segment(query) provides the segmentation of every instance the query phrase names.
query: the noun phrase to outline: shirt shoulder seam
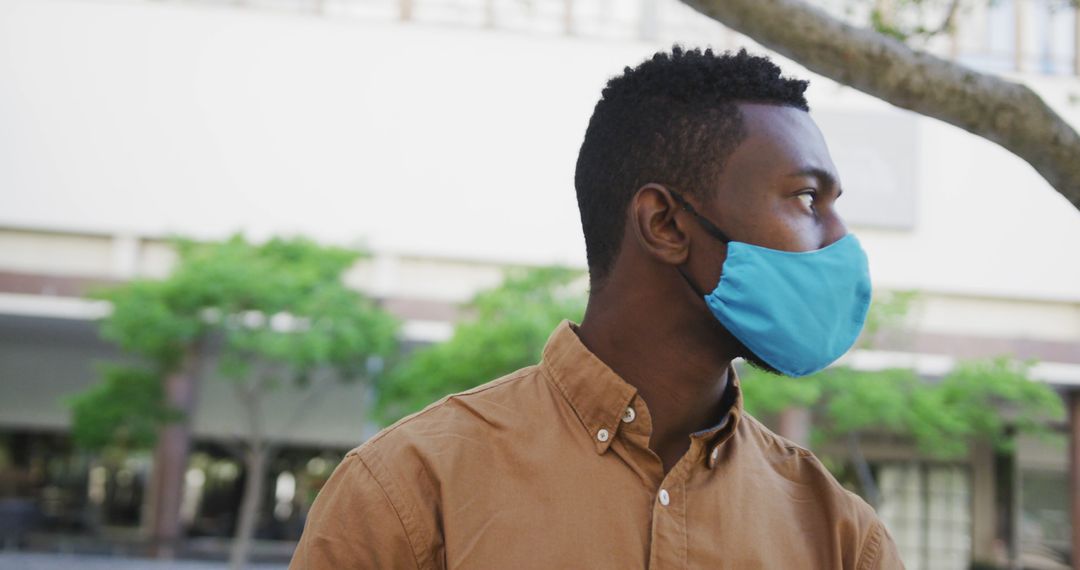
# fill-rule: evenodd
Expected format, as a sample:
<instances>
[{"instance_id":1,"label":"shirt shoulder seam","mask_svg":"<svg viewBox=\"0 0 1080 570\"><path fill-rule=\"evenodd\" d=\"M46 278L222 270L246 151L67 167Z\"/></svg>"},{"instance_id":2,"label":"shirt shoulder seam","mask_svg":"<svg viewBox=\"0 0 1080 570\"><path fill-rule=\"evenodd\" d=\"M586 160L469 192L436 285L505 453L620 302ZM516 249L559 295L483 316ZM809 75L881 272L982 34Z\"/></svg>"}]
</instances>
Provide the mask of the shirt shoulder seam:
<instances>
[{"instance_id":1,"label":"shirt shoulder seam","mask_svg":"<svg viewBox=\"0 0 1080 570\"><path fill-rule=\"evenodd\" d=\"M880 555L881 545L883 532L883 527L881 521L876 521L867 540L867 544L863 547L859 557L860 561L856 566L857 570L871 570L876 564Z\"/></svg>"},{"instance_id":2,"label":"shirt shoulder seam","mask_svg":"<svg viewBox=\"0 0 1080 570\"><path fill-rule=\"evenodd\" d=\"M815 457L811 451L771 431L762 424L753 416L744 413L744 418L748 418L755 427L755 429L765 437L774 441L783 448L793 451L798 455L802 457Z\"/></svg>"},{"instance_id":3,"label":"shirt shoulder seam","mask_svg":"<svg viewBox=\"0 0 1080 570\"><path fill-rule=\"evenodd\" d=\"M831 490L847 499L850 510L848 516L855 520L872 517L873 522L856 547L859 551L856 555L856 570L869 570L875 568L881 556L884 528L880 518L873 515L874 510L863 498L849 490L839 483L829 470L822 465L819 458L809 450L771 431L754 417L747 414L748 422L763 437L785 449L794 452L798 458L811 461L816 469L825 477Z\"/></svg>"},{"instance_id":4,"label":"shirt shoulder seam","mask_svg":"<svg viewBox=\"0 0 1080 570\"><path fill-rule=\"evenodd\" d=\"M853 493L838 482L829 470L820 463L820 459L809 450L773 432L763 425L755 418L748 414L744 414L744 418L748 418L758 432L764 437L772 440L778 445L785 449L794 452L799 458L811 460L815 464L815 468L819 469L826 477L832 490L843 494L850 499L865 502L862 498Z\"/></svg>"},{"instance_id":5,"label":"shirt shoulder seam","mask_svg":"<svg viewBox=\"0 0 1080 570\"><path fill-rule=\"evenodd\" d=\"M423 541L417 540L415 533L415 516L409 504L405 503L401 498L396 496L396 487L391 479L387 478L385 483L375 471L370 462L379 462L378 468L382 473L381 464L377 458L370 457L366 461L358 452L354 456L369 473L390 504L405 532L406 538L409 542L417 569L432 568L421 548ZM394 495L389 491L388 486L394 488Z\"/></svg>"},{"instance_id":6,"label":"shirt shoulder seam","mask_svg":"<svg viewBox=\"0 0 1080 570\"><path fill-rule=\"evenodd\" d=\"M493 389L535 373L536 365L532 365L521 369L508 375L470 389L456 393L447 395L418 411L401 418L349 452L350 454L357 453L363 448L368 448L393 431L444 406L449 400L481 393Z\"/></svg>"}]
</instances>

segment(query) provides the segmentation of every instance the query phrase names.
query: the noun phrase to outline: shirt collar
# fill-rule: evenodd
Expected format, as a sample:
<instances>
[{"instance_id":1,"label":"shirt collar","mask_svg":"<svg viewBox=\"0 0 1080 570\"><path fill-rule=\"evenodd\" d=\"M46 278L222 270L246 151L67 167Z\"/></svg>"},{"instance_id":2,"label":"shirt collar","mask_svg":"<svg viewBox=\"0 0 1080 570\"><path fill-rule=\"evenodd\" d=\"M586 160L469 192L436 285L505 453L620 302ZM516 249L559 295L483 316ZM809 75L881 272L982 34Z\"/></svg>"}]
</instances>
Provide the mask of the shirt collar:
<instances>
[{"instance_id":1,"label":"shirt collar","mask_svg":"<svg viewBox=\"0 0 1080 570\"><path fill-rule=\"evenodd\" d=\"M602 453L609 448L617 432L622 416L637 392L636 388L625 381L584 346L569 320L563 320L550 336L544 348L541 366L555 386L560 390L584 425L598 452Z\"/></svg>"},{"instance_id":2,"label":"shirt collar","mask_svg":"<svg viewBox=\"0 0 1080 570\"><path fill-rule=\"evenodd\" d=\"M576 325L564 319L551 334L544 348L540 367L568 401L594 443L598 453L603 453L609 448L622 424L622 419L638 390L623 379L588 349L575 332ZM730 410L716 426L693 433L691 438L703 440L705 450L711 448L725 435L733 432L739 421L742 410L742 396L738 378L733 366L729 370L729 384L723 398L731 402Z\"/></svg>"}]
</instances>

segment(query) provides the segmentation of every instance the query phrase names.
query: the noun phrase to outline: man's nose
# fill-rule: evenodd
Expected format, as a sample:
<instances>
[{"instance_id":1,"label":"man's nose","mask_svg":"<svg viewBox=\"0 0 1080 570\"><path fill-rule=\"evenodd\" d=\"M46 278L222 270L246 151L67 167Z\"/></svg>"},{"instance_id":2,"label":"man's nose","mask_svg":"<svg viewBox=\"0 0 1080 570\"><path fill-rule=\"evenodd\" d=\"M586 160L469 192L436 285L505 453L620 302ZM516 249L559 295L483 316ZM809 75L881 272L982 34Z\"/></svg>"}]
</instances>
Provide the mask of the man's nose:
<instances>
[{"instance_id":1,"label":"man's nose","mask_svg":"<svg viewBox=\"0 0 1080 570\"><path fill-rule=\"evenodd\" d=\"M846 225L839 215L833 213L826 224L823 234L823 241L820 247L826 247L844 237L848 232Z\"/></svg>"}]
</instances>

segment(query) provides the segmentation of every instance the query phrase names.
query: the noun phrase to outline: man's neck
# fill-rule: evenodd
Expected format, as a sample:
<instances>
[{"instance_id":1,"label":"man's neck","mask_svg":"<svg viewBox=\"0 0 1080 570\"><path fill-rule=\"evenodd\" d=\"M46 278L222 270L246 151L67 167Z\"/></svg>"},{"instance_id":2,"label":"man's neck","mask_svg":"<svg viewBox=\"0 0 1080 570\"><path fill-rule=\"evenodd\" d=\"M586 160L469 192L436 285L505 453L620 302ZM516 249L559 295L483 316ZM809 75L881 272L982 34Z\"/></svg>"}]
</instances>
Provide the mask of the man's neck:
<instances>
[{"instance_id":1,"label":"man's neck","mask_svg":"<svg viewBox=\"0 0 1080 570\"><path fill-rule=\"evenodd\" d=\"M706 331L702 334L672 318L653 317L637 311L627 311L605 306L602 300L590 299L589 308L577 332L584 345L623 379L635 387L649 409L653 425L650 447L661 459L666 473L689 448L691 433L717 425L726 411L721 409L722 397L727 386L731 358L722 356L725 352L718 346L708 344L712 335Z\"/></svg>"}]
</instances>

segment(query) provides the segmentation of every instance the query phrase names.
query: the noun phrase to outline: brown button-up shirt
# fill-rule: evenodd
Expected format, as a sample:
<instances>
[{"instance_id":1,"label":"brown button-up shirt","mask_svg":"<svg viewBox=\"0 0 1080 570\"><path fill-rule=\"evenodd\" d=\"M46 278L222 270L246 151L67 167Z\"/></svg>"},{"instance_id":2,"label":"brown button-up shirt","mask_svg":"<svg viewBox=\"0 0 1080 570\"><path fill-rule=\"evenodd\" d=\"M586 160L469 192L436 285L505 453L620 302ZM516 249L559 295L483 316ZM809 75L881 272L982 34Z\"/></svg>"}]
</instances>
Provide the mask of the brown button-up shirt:
<instances>
[{"instance_id":1,"label":"brown button-up shirt","mask_svg":"<svg viewBox=\"0 0 1080 570\"><path fill-rule=\"evenodd\" d=\"M691 435L690 449L665 475L660 458L648 448L652 424L648 408L632 387L589 351L578 338L573 325L564 320L550 337L540 363L467 391L448 396L389 427L347 454L314 502L290 569L665 569L688 568L747 569L902 569L895 545L870 506L843 488L811 453L778 436L743 411L738 381L732 369L727 394L732 406L723 423Z\"/></svg>"}]
</instances>

